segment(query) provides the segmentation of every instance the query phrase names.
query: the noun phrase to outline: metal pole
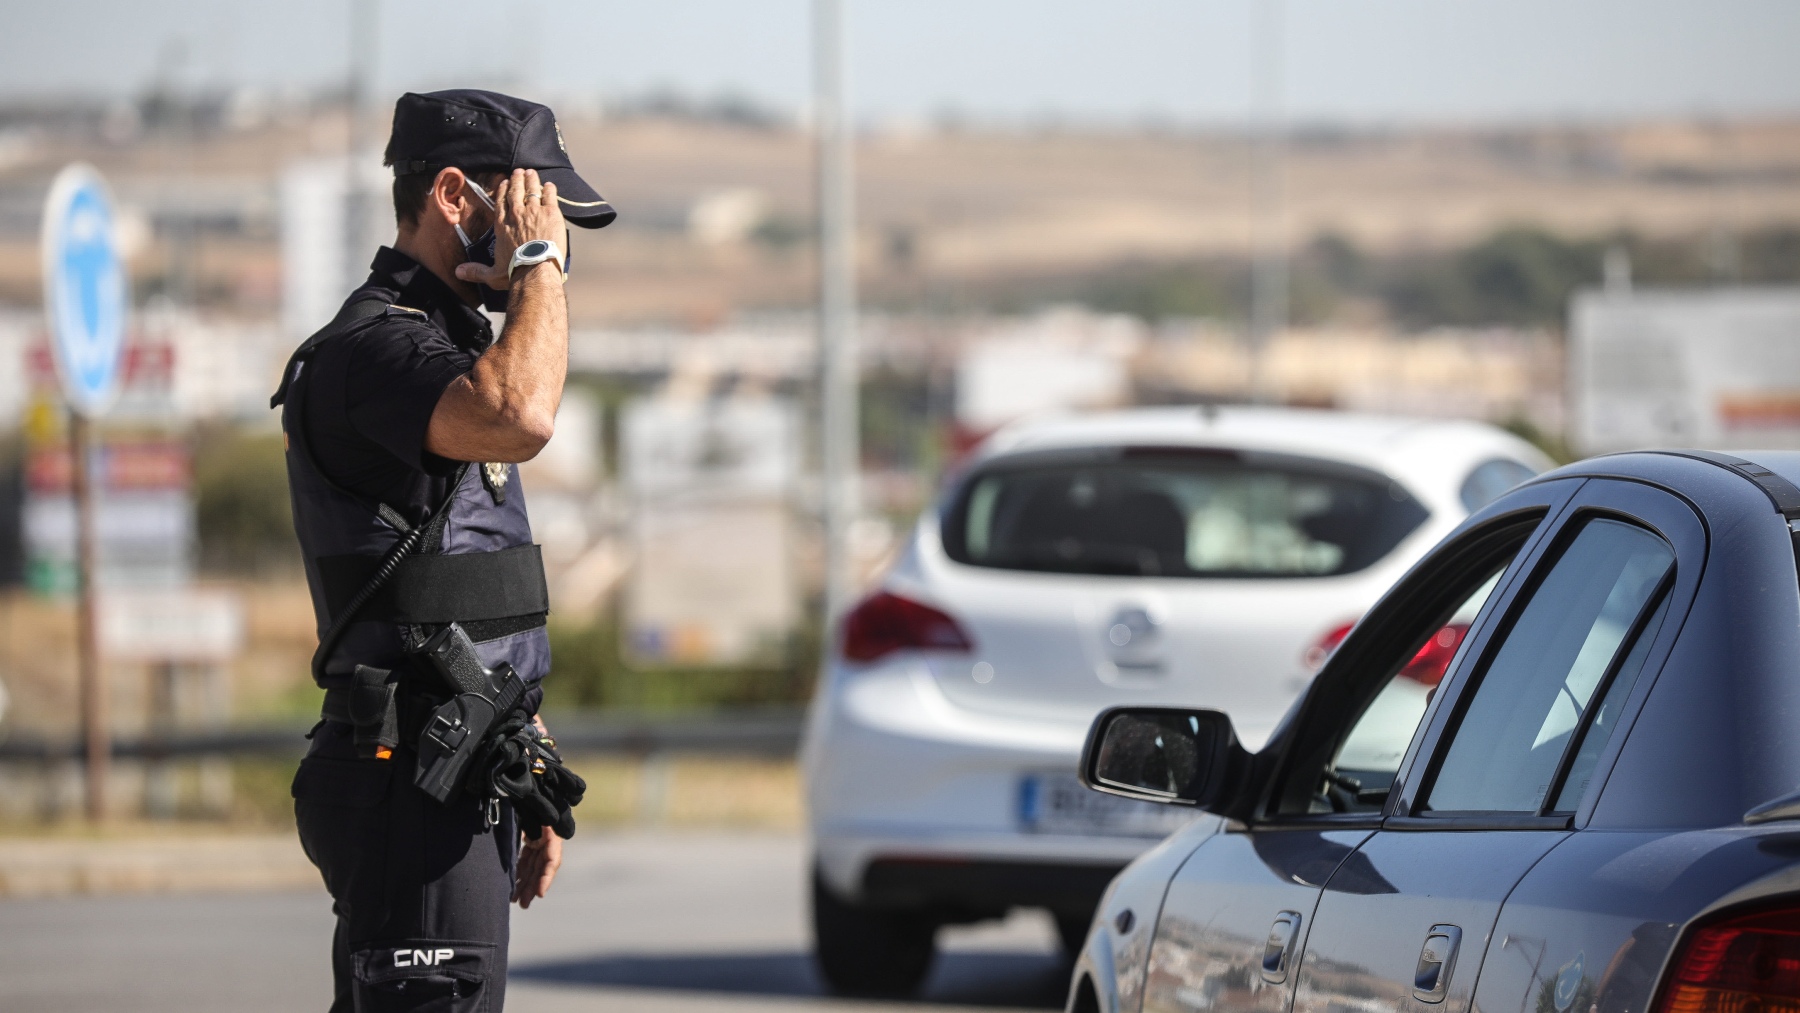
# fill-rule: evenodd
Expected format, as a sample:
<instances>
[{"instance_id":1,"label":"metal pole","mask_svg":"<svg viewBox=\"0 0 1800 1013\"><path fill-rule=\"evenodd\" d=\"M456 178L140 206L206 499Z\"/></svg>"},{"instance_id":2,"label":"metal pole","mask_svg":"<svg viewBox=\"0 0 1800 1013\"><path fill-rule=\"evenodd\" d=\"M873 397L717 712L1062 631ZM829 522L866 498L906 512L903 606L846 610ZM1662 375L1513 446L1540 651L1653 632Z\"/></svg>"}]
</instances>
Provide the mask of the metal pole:
<instances>
[{"instance_id":1,"label":"metal pole","mask_svg":"<svg viewBox=\"0 0 1800 1013\"><path fill-rule=\"evenodd\" d=\"M85 797L88 819L98 822L105 818L105 791L110 754L105 687L101 668L97 624L96 555L95 511L90 469L91 453L91 423L78 411L71 411L72 482L77 524L77 643L81 719L86 764Z\"/></svg>"},{"instance_id":2,"label":"metal pole","mask_svg":"<svg viewBox=\"0 0 1800 1013\"><path fill-rule=\"evenodd\" d=\"M376 149L381 141L376 130L375 92L379 53L380 0L353 0L351 10L351 50L348 103L349 126L344 233L345 256L342 289L346 294L363 280L364 268L374 243L370 226L375 198L365 185L364 170L368 162L377 158Z\"/></svg>"},{"instance_id":3,"label":"metal pole","mask_svg":"<svg viewBox=\"0 0 1800 1013\"><path fill-rule=\"evenodd\" d=\"M168 819L174 817L177 807L177 786L167 747L168 741L176 736L176 683L178 676L177 665L170 660L149 665L148 675L144 761L144 813L154 819Z\"/></svg>"},{"instance_id":4,"label":"metal pole","mask_svg":"<svg viewBox=\"0 0 1800 1013\"><path fill-rule=\"evenodd\" d=\"M844 20L842 0L815 0L815 105L819 224L818 335L820 356L821 452L825 540L825 615L827 627L848 607L856 590L847 534L857 515L859 494L858 369L854 251L852 138L845 98Z\"/></svg>"},{"instance_id":5,"label":"metal pole","mask_svg":"<svg viewBox=\"0 0 1800 1013\"><path fill-rule=\"evenodd\" d=\"M1256 108L1254 128L1256 153L1252 174L1255 251L1252 272L1252 300L1249 331L1250 397L1257 403L1274 399L1266 362L1269 342L1287 324L1289 279L1284 216L1284 135L1282 99L1284 0L1259 0L1254 11L1253 97Z\"/></svg>"}]
</instances>

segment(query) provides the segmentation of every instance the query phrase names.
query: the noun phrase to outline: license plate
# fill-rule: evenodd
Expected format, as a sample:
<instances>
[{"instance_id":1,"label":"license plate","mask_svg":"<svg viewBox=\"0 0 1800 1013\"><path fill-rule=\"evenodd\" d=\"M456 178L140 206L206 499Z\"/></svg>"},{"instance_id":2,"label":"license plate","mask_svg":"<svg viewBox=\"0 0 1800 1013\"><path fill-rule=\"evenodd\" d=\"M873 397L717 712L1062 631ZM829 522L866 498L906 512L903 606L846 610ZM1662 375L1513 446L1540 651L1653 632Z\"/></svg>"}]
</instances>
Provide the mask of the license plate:
<instances>
[{"instance_id":1,"label":"license plate","mask_svg":"<svg viewBox=\"0 0 1800 1013\"><path fill-rule=\"evenodd\" d=\"M1164 837L1193 820L1198 814L1193 808L1138 801L1092 790L1082 785L1074 775L1062 773L1040 773L1021 776L1017 792L1019 825L1027 832L1095 836Z\"/></svg>"}]
</instances>

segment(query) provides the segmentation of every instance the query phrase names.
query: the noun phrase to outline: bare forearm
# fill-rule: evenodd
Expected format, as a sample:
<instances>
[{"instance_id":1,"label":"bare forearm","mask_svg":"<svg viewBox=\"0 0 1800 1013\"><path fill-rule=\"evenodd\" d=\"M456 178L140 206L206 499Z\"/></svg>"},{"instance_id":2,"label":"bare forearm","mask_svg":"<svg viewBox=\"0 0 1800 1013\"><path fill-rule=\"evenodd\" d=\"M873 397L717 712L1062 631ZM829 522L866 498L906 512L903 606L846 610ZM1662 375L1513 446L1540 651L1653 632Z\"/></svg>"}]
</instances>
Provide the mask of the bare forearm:
<instances>
[{"instance_id":1,"label":"bare forearm","mask_svg":"<svg viewBox=\"0 0 1800 1013\"><path fill-rule=\"evenodd\" d=\"M517 462L532 459L550 439L566 375L568 347L568 317L559 264L548 262L511 269L514 250L534 238L553 243L566 240L566 226L558 208L555 185L540 182L535 170L517 169L496 188L495 255L493 264L464 263L455 268L459 280L510 290L506 327L499 340L478 359L468 373L454 381L440 397L428 425L424 448L439 456L460 461Z\"/></svg>"},{"instance_id":2,"label":"bare forearm","mask_svg":"<svg viewBox=\"0 0 1800 1013\"><path fill-rule=\"evenodd\" d=\"M568 355L568 323L566 301L557 264L545 263L521 270L514 276L505 329L496 345L478 359L469 375L474 388L496 407L496 415L501 427L538 440L529 457L549 439L566 378Z\"/></svg>"},{"instance_id":3,"label":"bare forearm","mask_svg":"<svg viewBox=\"0 0 1800 1013\"><path fill-rule=\"evenodd\" d=\"M567 305L556 264L547 263L520 270L514 278L506 326L498 342L478 359L469 373L453 382L437 404L427 435L426 448L435 454L457 460L516 462L534 458L551 436L566 376L568 349Z\"/></svg>"}]
</instances>

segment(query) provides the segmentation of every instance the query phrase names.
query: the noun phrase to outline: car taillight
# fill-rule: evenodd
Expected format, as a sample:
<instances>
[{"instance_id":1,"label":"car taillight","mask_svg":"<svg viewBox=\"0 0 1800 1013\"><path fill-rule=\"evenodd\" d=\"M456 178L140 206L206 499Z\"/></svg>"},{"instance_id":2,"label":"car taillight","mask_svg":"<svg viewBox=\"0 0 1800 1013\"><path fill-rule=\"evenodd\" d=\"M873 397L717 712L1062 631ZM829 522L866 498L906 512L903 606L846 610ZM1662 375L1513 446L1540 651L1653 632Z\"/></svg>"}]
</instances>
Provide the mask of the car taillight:
<instances>
[{"instance_id":1,"label":"car taillight","mask_svg":"<svg viewBox=\"0 0 1800 1013\"><path fill-rule=\"evenodd\" d=\"M1355 621L1344 622L1329 629L1303 653L1302 662L1308 671L1317 671L1329 658L1331 654L1355 626Z\"/></svg>"},{"instance_id":2,"label":"car taillight","mask_svg":"<svg viewBox=\"0 0 1800 1013\"><path fill-rule=\"evenodd\" d=\"M1692 933L1672 964L1656 1013L1797 1013L1800 1009L1800 911L1784 910L1739 917L1709 925Z\"/></svg>"},{"instance_id":3,"label":"car taillight","mask_svg":"<svg viewBox=\"0 0 1800 1013\"><path fill-rule=\"evenodd\" d=\"M1457 622L1447 625L1434 634L1419 650L1414 657L1400 672L1400 676L1433 688L1440 683L1447 671L1449 665L1469 628L1469 624Z\"/></svg>"},{"instance_id":4,"label":"car taillight","mask_svg":"<svg viewBox=\"0 0 1800 1013\"><path fill-rule=\"evenodd\" d=\"M873 661L893 651L908 648L919 648L967 652L972 650L972 641L955 620L943 611L888 592L878 592L861 601L843 619L842 655L847 659L862 662Z\"/></svg>"},{"instance_id":5,"label":"car taillight","mask_svg":"<svg viewBox=\"0 0 1800 1013\"><path fill-rule=\"evenodd\" d=\"M1433 635L1398 674L1404 677L1427 686L1436 686L1443 678L1449 665L1468 630L1468 624L1459 622L1446 625ZM1302 661L1311 672L1320 669L1355 626L1354 622L1345 622L1331 628L1306 650Z\"/></svg>"}]
</instances>

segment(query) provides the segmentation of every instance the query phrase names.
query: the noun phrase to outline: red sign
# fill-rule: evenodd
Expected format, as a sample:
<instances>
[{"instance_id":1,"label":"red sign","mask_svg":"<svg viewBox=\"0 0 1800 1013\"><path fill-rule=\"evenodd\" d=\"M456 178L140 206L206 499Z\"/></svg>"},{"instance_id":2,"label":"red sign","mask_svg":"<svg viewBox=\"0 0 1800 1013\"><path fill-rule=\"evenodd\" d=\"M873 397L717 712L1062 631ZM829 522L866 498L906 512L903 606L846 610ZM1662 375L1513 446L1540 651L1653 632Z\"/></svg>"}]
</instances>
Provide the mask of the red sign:
<instances>
[{"instance_id":1,"label":"red sign","mask_svg":"<svg viewBox=\"0 0 1800 1013\"><path fill-rule=\"evenodd\" d=\"M166 384L173 376L175 349L169 342L140 339L127 344L123 350L120 366L120 383L125 387L146 383ZM46 342L29 346L26 353L28 375L35 386L56 387L59 383L50 346Z\"/></svg>"},{"instance_id":2,"label":"red sign","mask_svg":"<svg viewBox=\"0 0 1800 1013\"><path fill-rule=\"evenodd\" d=\"M131 442L94 447L97 477L101 488L110 491L188 488L191 480L191 468L187 446L174 442ZM26 484L31 493L66 495L72 490L73 468L68 447L47 447L31 451L26 460Z\"/></svg>"}]
</instances>

